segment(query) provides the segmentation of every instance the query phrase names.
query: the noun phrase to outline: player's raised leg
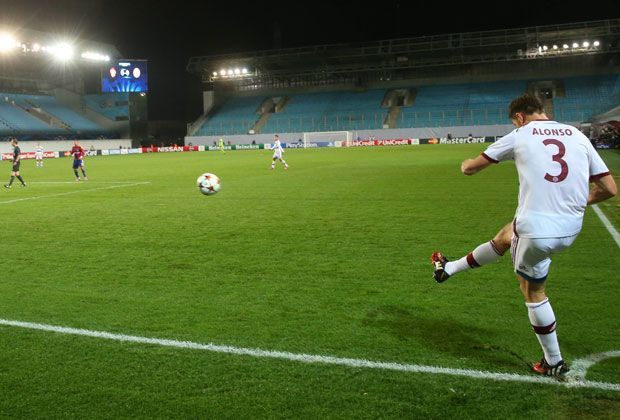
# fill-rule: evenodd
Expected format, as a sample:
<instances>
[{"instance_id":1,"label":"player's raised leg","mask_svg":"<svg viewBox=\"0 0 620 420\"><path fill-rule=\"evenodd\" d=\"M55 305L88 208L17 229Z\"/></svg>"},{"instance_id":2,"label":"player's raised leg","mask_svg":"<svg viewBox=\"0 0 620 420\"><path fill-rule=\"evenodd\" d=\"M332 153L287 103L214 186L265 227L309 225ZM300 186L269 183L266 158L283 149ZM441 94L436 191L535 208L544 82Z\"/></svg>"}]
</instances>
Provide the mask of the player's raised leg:
<instances>
[{"instance_id":1,"label":"player's raised leg","mask_svg":"<svg viewBox=\"0 0 620 420\"><path fill-rule=\"evenodd\" d=\"M436 252L432 254L431 258L434 268L434 277L437 282L443 282L456 273L474 268L480 267L487 264L498 261L511 246L512 228L512 223L508 223L498 232L492 240L479 245L475 249L459 259L454 261L450 261L440 252Z\"/></svg>"}]
</instances>

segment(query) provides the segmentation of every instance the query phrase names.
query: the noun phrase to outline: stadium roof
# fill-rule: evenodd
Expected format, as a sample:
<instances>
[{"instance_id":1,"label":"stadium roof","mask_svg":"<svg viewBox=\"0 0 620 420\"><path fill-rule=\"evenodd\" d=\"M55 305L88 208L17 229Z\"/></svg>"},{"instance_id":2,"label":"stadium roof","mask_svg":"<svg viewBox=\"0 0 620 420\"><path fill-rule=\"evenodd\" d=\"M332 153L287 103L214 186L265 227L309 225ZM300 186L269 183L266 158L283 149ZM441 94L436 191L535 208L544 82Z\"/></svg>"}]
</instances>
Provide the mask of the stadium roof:
<instances>
[{"instance_id":1,"label":"stadium roof","mask_svg":"<svg viewBox=\"0 0 620 420\"><path fill-rule=\"evenodd\" d=\"M388 79L415 68L476 63L505 62L515 60L539 59L555 57L601 54L616 54L620 52L620 19L603 20L499 30L459 33L392 39L355 44L332 44L274 50L265 50L242 53L190 57L186 71L201 74L204 82L233 82L238 85L261 85L277 79L313 78L317 80L324 78L337 77L354 79L363 75L377 78L384 77Z\"/></svg>"}]
</instances>

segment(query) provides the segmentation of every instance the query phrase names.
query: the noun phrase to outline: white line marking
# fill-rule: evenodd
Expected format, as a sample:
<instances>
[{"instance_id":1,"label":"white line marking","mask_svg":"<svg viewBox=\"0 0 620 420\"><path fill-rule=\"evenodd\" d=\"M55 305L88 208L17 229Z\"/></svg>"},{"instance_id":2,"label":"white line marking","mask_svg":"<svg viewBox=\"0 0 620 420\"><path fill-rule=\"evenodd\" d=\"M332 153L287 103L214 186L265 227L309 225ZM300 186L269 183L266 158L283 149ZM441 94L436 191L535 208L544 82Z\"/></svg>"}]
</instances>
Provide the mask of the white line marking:
<instances>
[{"instance_id":1,"label":"white line marking","mask_svg":"<svg viewBox=\"0 0 620 420\"><path fill-rule=\"evenodd\" d=\"M601 209L596 205L592 205L592 207L603 224L607 229L618 246L620 247L620 235L613 225L605 215Z\"/></svg>"},{"instance_id":2,"label":"white line marking","mask_svg":"<svg viewBox=\"0 0 620 420\"><path fill-rule=\"evenodd\" d=\"M603 360L610 358L615 358L620 357L620 351L609 351L602 353L595 354L585 357L587 358L578 359L572 362L570 366L572 375L579 379L585 379L586 372L591 366Z\"/></svg>"},{"instance_id":3,"label":"white line marking","mask_svg":"<svg viewBox=\"0 0 620 420\"><path fill-rule=\"evenodd\" d=\"M52 197L63 196L93 191L107 190L110 189L130 187L140 185L150 184L150 182L140 182L138 183L128 184L109 186L108 187L94 188L84 190L80 190L54 194L39 196L16 199L12 200L0 201L0 205L3 204L7 204L24 201L33 200Z\"/></svg>"},{"instance_id":4,"label":"white line marking","mask_svg":"<svg viewBox=\"0 0 620 420\"><path fill-rule=\"evenodd\" d=\"M266 350L255 348L244 348L229 346L163 339L126 335L107 332L56 326L45 324L0 319L0 325L54 332L58 333L107 339L119 341L207 351L219 353L250 356L260 358L271 358L313 364L337 365L350 367L387 370L418 373L440 374L498 381L522 382L549 385L557 385L572 388L594 388L603 390L620 391L620 384L578 380L560 382L550 378L528 375L521 375L509 373L495 373L491 372L465 369L456 369L422 365L373 361L362 359L343 358L330 356L292 353L288 352Z\"/></svg>"},{"instance_id":5,"label":"white line marking","mask_svg":"<svg viewBox=\"0 0 620 420\"><path fill-rule=\"evenodd\" d=\"M90 181L85 181L85 183L90 184L128 184L137 182L135 181L96 181L88 180ZM75 181L31 181L27 184L77 184L77 182Z\"/></svg>"}]
</instances>

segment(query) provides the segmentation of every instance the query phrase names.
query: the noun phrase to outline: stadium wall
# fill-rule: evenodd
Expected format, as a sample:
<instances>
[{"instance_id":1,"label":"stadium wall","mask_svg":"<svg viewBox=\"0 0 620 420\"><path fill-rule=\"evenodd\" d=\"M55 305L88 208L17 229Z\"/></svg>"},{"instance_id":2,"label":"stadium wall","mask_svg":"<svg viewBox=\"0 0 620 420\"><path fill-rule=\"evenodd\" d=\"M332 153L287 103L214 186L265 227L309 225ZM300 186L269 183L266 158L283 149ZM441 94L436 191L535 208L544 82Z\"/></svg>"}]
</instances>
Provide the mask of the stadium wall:
<instances>
[{"instance_id":1,"label":"stadium wall","mask_svg":"<svg viewBox=\"0 0 620 420\"><path fill-rule=\"evenodd\" d=\"M21 141L19 145L22 152L34 152L38 144L42 146L46 152L64 151L72 149L73 144L73 140L35 141ZM121 145L124 149L131 148L131 139L93 140L87 139L85 140L78 140L84 149L89 150L91 147L98 150L109 149L119 149ZM9 142L0 144L0 153L10 153L13 149Z\"/></svg>"},{"instance_id":2,"label":"stadium wall","mask_svg":"<svg viewBox=\"0 0 620 420\"><path fill-rule=\"evenodd\" d=\"M502 136L515 129L511 124L505 125L464 126L452 127L411 128L395 129L367 130L351 131L351 140L374 138L379 140L386 139L411 138L434 138L445 137L449 133L453 137L466 137L470 134L475 137L494 136ZM258 144L263 143L272 143L274 134L257 134L255 135L206 136L189 136L185 137L185 146L192 142L192 145L213 145L214 141L219 141L219 138L223 138L226 143L237 144L249 144L253 141ZM303 139L303 133L279 133L280 139L284 142L296 142L300 139Z\"/></svg>"}]
</instances>

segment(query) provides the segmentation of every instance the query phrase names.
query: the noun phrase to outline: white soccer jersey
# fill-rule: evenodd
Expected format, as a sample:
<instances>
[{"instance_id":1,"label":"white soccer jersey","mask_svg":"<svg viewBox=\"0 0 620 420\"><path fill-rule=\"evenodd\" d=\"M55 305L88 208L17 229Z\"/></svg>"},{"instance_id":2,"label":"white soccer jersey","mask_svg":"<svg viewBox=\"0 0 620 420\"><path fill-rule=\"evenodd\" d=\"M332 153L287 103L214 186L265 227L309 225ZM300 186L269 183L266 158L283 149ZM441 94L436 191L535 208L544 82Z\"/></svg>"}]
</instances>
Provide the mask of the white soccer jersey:
<instances>
[{"instance_id":1,"label":"white soccer jersey","mask_svg":"<svg viewBox=\"0 0 620 420\"><path fill-rule=\"evenodd\" d=\"M280 140L275 140L275 141L272 147L272 150L274 150L274 157L281 158L283 151Z\"/></svg>"},{"instance_id":2,"label":"white soccer jersey","mask_svg":"<svg viewBox=\"0 0 620 420\"><path fill-rule=\"evenodd\" d=\"M39 146L37 146L35 151L35 155L38 156L43 156L44 151L43 147Z\"/></svg>"},{"instance_id":3,"label":"white soccer jersey","mask_svg":"<svg viewBox=\"0 0 620 420\"><path fill-rule=\"evenodd\" d=\"M519 176L519 199L515 219L515 231L519 236L527 238L543 238L572 236L580 231L589 193L589 181L609 174L609 170L588 139L575 127L548 120L537 120L513 131L490 146L482 155L494 163L514 158Z\"/></svg>"}]
</instances>

